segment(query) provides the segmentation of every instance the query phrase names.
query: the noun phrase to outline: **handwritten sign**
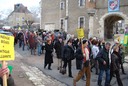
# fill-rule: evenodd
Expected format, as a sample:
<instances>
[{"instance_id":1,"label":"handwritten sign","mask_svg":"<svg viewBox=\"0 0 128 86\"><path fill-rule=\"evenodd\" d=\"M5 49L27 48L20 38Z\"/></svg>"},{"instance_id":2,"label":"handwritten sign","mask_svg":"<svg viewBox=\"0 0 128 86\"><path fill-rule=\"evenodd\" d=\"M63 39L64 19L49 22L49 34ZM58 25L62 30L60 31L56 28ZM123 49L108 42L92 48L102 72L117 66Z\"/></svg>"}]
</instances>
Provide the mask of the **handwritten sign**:
<instances>
[{"instance_id":1,"label":"handwritten sign","mask_svg":"<svg viewBox=\"0 0 128 86\"><path fill-rule=\"evenodd\" d=\"M77 34L79 39L83 38L84 36L84 29L80 28L81 29L77 29Z\"/></svg>"},{"instance_id":2,"label":"handwritten sign","mask_svg":"<svg viewBox=\"0 0 128 86\"><path fill-rule=\"evenodd\" d=\"M5 61L10 60L14 60L14 37L13 36L3 35L5 34L0 34L0 60L4 60Z\"/></svg>"}]
</instances>

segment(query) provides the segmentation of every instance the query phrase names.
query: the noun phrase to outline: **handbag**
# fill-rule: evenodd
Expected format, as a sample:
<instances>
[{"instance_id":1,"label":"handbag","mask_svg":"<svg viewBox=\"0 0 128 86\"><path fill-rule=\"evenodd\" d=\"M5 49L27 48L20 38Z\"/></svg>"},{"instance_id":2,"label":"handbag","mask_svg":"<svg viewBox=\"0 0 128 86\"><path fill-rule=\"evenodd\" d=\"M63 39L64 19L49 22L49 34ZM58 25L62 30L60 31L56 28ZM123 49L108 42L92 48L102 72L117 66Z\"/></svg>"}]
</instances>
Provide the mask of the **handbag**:
<instances>
[{"instance_id":1,"label":"handbag","mask_svg":"<svg viewBox=\"0 0 128 86\"><path fill-rule=\"evenodd\" d=\"M63 68L62 65L62 59L61 61L60 72L62 75L66 74L66 68Z\"/></svg>"}]
</instances>

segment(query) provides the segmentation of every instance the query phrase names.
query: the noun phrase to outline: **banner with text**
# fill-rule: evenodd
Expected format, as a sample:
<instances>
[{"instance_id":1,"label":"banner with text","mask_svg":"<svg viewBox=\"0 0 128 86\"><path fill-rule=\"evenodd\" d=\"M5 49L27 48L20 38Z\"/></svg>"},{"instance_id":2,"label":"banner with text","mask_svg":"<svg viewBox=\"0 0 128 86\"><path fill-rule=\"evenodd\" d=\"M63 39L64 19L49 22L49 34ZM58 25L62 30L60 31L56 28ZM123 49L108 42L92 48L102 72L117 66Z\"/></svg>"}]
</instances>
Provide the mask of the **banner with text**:
<instances>
[{"instance_id":1,"label":"banner with text","mask_svg":"<svg viewBox=\"0 0 128 86\"><path fill-rule=\"evenodd\" d=\"M77 34L79 39L84 38L84 29L82 28L78 29L77 30Z\"/></svg>"},{"instance_id":2,"label":"banner with text","mask_svg":"<svg viewBox=\"0 0 128 86\"><path fill-rule=\"evenodd\" d=\"M0 34L0 60L4 60L5 61L10 60L14 60L15 59L14 54L14 37L13 36L3 35L5 34Z\"/></svg>"}]
</instances>

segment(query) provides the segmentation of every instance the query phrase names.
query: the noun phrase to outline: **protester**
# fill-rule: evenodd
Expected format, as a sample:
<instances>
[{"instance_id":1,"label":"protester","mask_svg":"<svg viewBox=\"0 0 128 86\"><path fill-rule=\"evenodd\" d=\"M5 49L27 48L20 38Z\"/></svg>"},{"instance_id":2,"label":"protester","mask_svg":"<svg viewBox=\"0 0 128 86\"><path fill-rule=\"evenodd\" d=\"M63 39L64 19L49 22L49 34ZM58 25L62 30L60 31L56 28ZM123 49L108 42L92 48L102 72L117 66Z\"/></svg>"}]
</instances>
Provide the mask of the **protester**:
<instances>
[{"instance_id":1,"label":"protester","mask_svg":"<svg viewBox=\"0 0 128 86\"><path fill-rule=\"evenodd\" d=\"M61 62L62 56L62 49L64 45L63 41L61 37L59 37L58 40L57 39L54 46L57 57L58 61L58 68L57 68L59 71Z\"/></svg>"},{"instance_id":2,"label":"protester","mask_svg":"<svg viewBox=\"0 0 128 86\"><path fill-rule=\"evenodd\" d=\"M42 47L42 42L43 44L42 39L39 34L38 32L37 37L37 46L38 56L40 56L42 51L42 48L41 50Z\"/></svg>"},{"instance_id":3,"label":"protester","mask_svg":"<svg viewBox=\"0 0 128 86\"><path fill-rule=\"evenodd\" d=\"M106 75L105 86L111 86L109 85L110 77L110 60L111 60L109 56L109 51L111 44L107 42L105 45L105 46L98 54L96 59L98 60L99 64L99 68L100 70L98 78L98 86L102 86L101 83L102 83L102 79L104 71L105 71Z\"/></svg>"},{"instance_id":4,"label":"protester","mask_svg":"<svg viewBox=\"0 0 128 86\"><path fill-rule=\"evenodd\" d=\"M78 48L77 47L76 51L74 55L76 59L76 69L78 70L82 70L83 66L83 58L84 60L82 49L81 43ZM83 74L82 80L85 80L85 78Z\"/></svg>"},{"instance_id":5,"label":"protester","mask_svg":"<svg viewBox=\"0 0 128 86\"><path fill-rule=\"evenodd\" d=\"M99 52L98 41L97 40L93 40L92 52L93 56L93 65L91 65L91 71L94 66L96 71L95 72L95 74L99 75L98 74L98 60L97 62L96 57Z\"/></svg>"},{"instance_id":6,"label":"protester","mask_svg":"<svg viewBox=\"0 0 128 86\"><path fill-rule=\"evenodd\" d=\"M126 75L126 73L125 73L123 64L125 56L124 53L124 48L123 50L124 47L121 43L119 46L119 51L118 51L120 55L120 56L119 60L122 72L122 74Z\"/></svg>"},{"instance_id":7,"label":"protester","mask_svg":"<svg viewBox=\"0 0 128 86\"><path fill-rule=\"evenodd\" d=\"M86 86L90 86L90 80L91 76L90 67L89 54L88 45L88 41L87 40L83 40L83 49L84 63L83 61L84 65L82 69L81 69L76 77L77 78L74 78L73 82L73 86L76 86L76 82L77 82L81 79L85 72L86 78Z\"/></svg>"},{"instance_id":8,"label":"protester","mask_svg":"<svg viewBox=\"0 0 128 86\"><path fill-rule=\"evenodd\" d=\"M36 36L33 30L30 34L29 41L29 43L31 51L31 55L34 55L32 54L36 55Z\"/></svg>"},{"instance_id":9,"label":"protester","mask_svg":"<svg viewBox=\"0 0 128 86\"><path fill-rule=\"evenodd\" d=\"M114 73L116 75L117 83L118 81L118 86L123 86L123 84L120 78L119 70L120 68L120 61L119 63L120 56L118 52L119 52L119 45L115 45L117 46L114 46L113 51L111 58L111 62L110 73L110 83L111 81Z\"/></svg>"},{"instance_id":10,"label":"protester","mask_svg":"<svg viewBox=\"0 0 128 86\"><path fill-rule=\"evenodd\" d=\"M2 80L3 75L5 75L6 73L7 79L7 86L15 86L14 80L11 75L10 73L9 75L9 70L6 66L6 68L0 68L0 86L3 86L3 78Z\"/></svg>"},{"instance_id":11,"label":"protester","mask_svg":"<svg viewBox=\"0 0 128 86\"><path fill-rule=\"evenodd\" d=\"M69 77L73 78L71 68L72 61L74 58L74 50L72 44L72 39L69 39L67 42L67 43L64 47L62 54L62 58L64 62L63 68L67 69L66 68L68 63L68 71Z\"/></svg>"},{"instance_id":12,"label":"protester","mask_svg":"<svg viewBox=\"0 0 128 86\"><path fill-rule=\"evenodd\" d=\"M52 40L48 38L47 41L46 45L45 46L45 52L46 50L45 54L44 65L44 70L48 64L48 69L51 70L53 69L51 69L51 65L53 62L53 53L52 55L53 51L53 46L51 41Z\"/></svg>"}]
</instances>

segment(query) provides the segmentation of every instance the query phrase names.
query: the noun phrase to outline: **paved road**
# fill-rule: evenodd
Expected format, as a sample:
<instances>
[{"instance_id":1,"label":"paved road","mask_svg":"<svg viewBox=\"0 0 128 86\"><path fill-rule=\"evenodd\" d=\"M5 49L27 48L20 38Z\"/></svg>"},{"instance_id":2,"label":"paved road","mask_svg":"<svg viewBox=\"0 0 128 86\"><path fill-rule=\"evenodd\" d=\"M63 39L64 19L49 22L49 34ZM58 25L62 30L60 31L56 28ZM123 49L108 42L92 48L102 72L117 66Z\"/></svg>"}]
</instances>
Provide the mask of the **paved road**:
<instances>
[{"instance_id":1,"label":"paved road","mask_svg":"<svg viewBox=\"0 0 128 86\"><path fill-rule=\"evenodd\" d=\"M39 68L39 71L40 69L43 73L44 74L47 76L50 76L56 79L61 82L62 82L62 84L64 83L68 86L73 86L73 78L69 78L67 74L65 75L60 74L58 70L57 69L57 60L55 54L54 55L54 63L52 65L52 70L44 69L43 67L44 63L43 65L44 61L44 54L40 56L38 56L30 55L30 51L27 50L27 49L24 51L23 51L16 46L16 48L15 48L18 53L23 56L22 61L24 64L30 65L30 66L35 68L35 67ZM127 75L122 75L121 73L121 78L123 82L124 86L127 86L128 82L127 82L128 80L128 63L124 63L124 67L127 74ZM91 75L91 86L97 86L97 78L99 77L92 72ZM75 59L72 63L72 68L73 76L75 77L78 72L76 69L75 64ZM77 83L77 86L85 86L85 81L81 80ZM115 78L113 78L112 83L111 82L112 86L117 86L117 83ZM126 57L127 62L128 61L128 57ZM48 86L50 85L46 85L44 86ZM42 77L41 75L40 79ZM104 78L105 80L105 75Z\"/></svg>"}]
</instances>

